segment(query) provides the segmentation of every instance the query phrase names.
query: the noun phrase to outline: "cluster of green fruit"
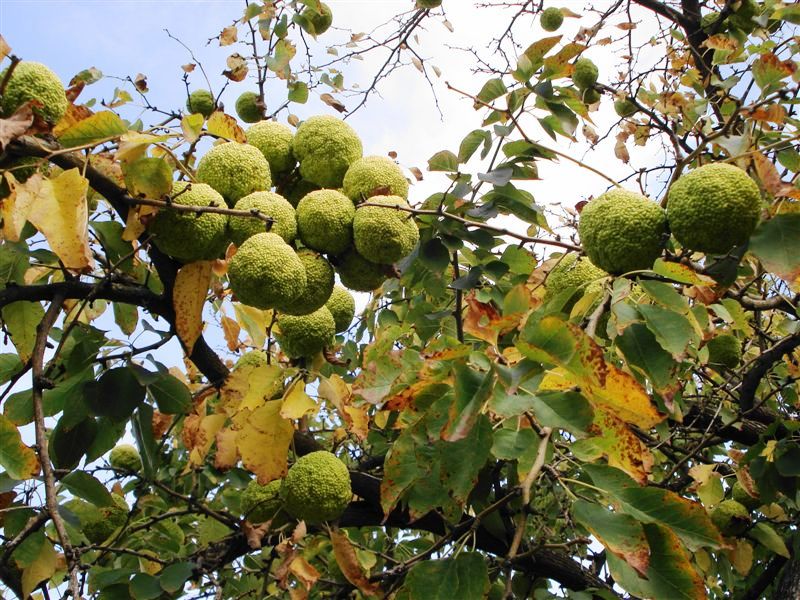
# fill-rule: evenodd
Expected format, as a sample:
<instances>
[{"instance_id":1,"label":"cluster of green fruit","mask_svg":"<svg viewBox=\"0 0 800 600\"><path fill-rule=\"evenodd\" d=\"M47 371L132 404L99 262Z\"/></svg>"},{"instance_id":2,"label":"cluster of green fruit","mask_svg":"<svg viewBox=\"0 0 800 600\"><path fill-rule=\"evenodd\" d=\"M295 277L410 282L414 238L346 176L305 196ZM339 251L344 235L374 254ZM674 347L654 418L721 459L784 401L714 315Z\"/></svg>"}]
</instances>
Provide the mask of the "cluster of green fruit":
<instances>
[{"instance_id":1,"label":"cluster of green fruit","mask_svg":"<svg viewBox=\"0 0 800 600\"><path fill-rule=\"evenodd\" d=\"M255 480L251 481L242 493L241 500L241 510L244 517L250 522L259 523L270 521L273 529L287 523L290 517L312 524L335 520L342 514L352 499L352 493L349 473L346 465L333 454L326 451L316 451L299 458L292 466L283 480L276 480L262 486Z\"/></svg>"},{"instance_id":2,"label":"cluster of green fruit","mask_svg":"<svg viewBox=\"0 0 800 600\"><path fill-rule=\"evenodd\" d=\"M390 159L378 156L362 157L362 144L356 132L342 120L329 116L314 116L302 122L294 135L289 127L269 120L256 123L246 131L247 143L226 142L213 147L199 160L195 183L175 182L172 191L172 203L193 206L228 206L253 215L231 216L163 209L148 224L158 249L183 262L213 259L222 255L230 242L238 247L228 266L229 286L239 302L261 309L274 309L279 312L277 337L285 354L294 357L316 355L336 334L349 326L352 314L344 322L344 316L352 307L352 298L343 290L334 294L335 271L347 289L370 292L383 284L392 265L411 253L419 240L419 231L407 204L408 182L399 167ZM271 190L274 176L284 180L295 170L294 183L285 190L285 197Z\"/></svg>"}]
</instances>

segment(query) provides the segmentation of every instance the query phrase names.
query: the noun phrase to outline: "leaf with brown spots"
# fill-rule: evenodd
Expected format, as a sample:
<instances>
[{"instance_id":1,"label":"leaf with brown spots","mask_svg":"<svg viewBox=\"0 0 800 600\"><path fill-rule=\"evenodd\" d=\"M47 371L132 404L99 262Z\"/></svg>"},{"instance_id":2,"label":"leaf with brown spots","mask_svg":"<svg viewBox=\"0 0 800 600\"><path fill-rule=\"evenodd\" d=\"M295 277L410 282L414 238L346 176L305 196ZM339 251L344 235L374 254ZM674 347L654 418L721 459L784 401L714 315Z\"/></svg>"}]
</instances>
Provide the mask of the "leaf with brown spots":
<instances>
[{"instance_id":1,"label":"leaf with brown spots","mask_svg":"<svg viewBox=\"0 0 800 600\"><path fill-rule=\"evenodd\" d=\"M785 197L800 198L800 191L790 183L783 182L779 173L773 162L762 153L754 153L752 156L757 173L765 190L774 197Z\"/></svg>"},{"instance_id":2,"label":"leaf with brown spots","mask_svg":"<svg viewBox=\"0 0 800 600\"><path fill-rule=\"evenodd\" d=\"M183 344L187 354L191 354L192 348L202 332L203 327L202 314L208 291L211 274L211 261L199 261L182 266L176 277L173 294L173 306L175 313L175 331Z\"/></svg>"},{"instance_id":3,"label":"leaf with brown spots","mask_svg":"<svg viewBox=\"0 0 800 600\"><path fill-rule=\"evenodd\" d=\"M621 469L640 484L645 484L654 463L653 457L649 449L623 421L609 412L605 412L596 408L594 412L594 421L588 430L594 437L576 442L576 446L580 447L580 454L586 458L594 454L593 461L601 455L607 459L609 465Z\"/></svg>"},{"instance_id":4,"label":"leaf with brown spots","mask_svg":"<svg viewBox=\"0 0 800 600\"><path fill-rule=\"evenodd\" d=\"M465 299L465 311L463 321L464 332L496 346L499 335L510 330L518 324L520 316L503 316L493 305L476 300L474 293L469 293Z\"/></svg>"},{"instance_id":5,"label":"leaf with brown spots","mask_svg":"<svg viewBox=\"0 0 800 600\"><path fill-rule=\"evenodd\" d=\"M377 583L370 582L358 560L356 553L346 534L336 530L330 530L330 536L336 561L346 579L363 593L368 596L377 596L380 588Z\"/></svg>"},{"instance_id":6,"label":"leaf with brown spots","mask_svg":"<svg viewBox=\"0 0 800 600\"><path fill-rule=\"evenodd\" d=\"M231 26L223 28L219 36L219 46L227 46L232 44L236 42L238 38L238 30L236 26Z\"/></svg>"},{"instance_id":7,"label":"leaf with brown spots","mask_svg":"<svg viewBox=\"0 0 800 600\"><path fill-rule=\"evenodd\" d=\"M231 81L238 82L243 81L247 75L249 68L248 70L247 60L238 53L234 53L227 58L226 63L228 68L221 73Z\"/></svg>"}]
</instances>

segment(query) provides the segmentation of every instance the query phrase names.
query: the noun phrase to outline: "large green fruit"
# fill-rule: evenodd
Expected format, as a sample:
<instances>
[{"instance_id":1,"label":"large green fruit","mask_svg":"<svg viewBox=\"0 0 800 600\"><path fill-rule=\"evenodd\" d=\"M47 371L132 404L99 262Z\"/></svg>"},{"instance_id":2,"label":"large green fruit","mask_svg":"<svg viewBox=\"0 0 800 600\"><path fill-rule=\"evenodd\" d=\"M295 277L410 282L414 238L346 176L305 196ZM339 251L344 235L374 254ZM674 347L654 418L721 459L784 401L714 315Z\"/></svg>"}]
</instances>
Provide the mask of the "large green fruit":
<instances>
[{"instance_id":1,"label":"large green fruit","mask_svg":"<svg viewBox=\"0 0 800 600\"><path fill-rule=\"evenodd\" d=\"M387 278L388 265L373 263L364 259L355 249L351 248L344 253L333 258L334 265L342 284L350 290L366 292L372 291L380 287Z\"/></svg>"},{"instance_id":2,"label":"large green fruit","mask_svg":"<svg viewBox=\"0 0 800 600\"><path fill-rule=\"evenodd\" d=\"M316 451L299 458L289 470L281 489L285 509L293 516L310 524L337 519L344 511L352 499L352 493L348 468L334 454L324 451Z\"/></svg>"},{"instance_id":3,"label":"large green fruit","mask_svg":"<svg viewBox=\"0 0 800 600\"><path fill-rule=\"evenodd\" d=\"M291 170L295 166L296 161L292 152L292 142L294 135L291 129L285 125L271 120L264 120L254 124L246 130L247 143L259 149L267 160L272 174L280 174Z\"/></svg>"},{"instance_id":4,"label":"large green fruit","mask_svg":"<svg viewBox=\"0 0 800 600\"><path fill-rule=\"evenodd\" d=\"M214 97L210 91L203 89L192 91L187 100L186 105L187 110L191 113L198 113L207 118L212 114L216 107Z\"/></svg>"},{"instance_id":5,"label":"large green fruit","mask_svg":"<svg viewBox=\"0 0 800 600\"><path fill-rule=\"evenodd\" d=\"M336 332L342 332L348 329L355 315L355 301L352 295L344 288L340 286L335 286L330 297L325 305L331 313L334 319Z\"/></svg>"},{"instance_id":6,"label":"large green fruit","mask_svg":"<svg viewBox=\"0 0 800 600\"><path fill-rule=\"evenodd\" d=\"M301 28L307 33L314 35L320 35L324 33L330 28L333 19L332 10L327 4L320 2L318 11L314 5L308 5L301 14L302 18L300 24Z\"/></svg>"},{"instance_id":7,"label":"large green fruit","mask_svg":"<svg viewBox=\"0 0 800 600\"><path fill-rule=\"evenodd\" d=\"M706 345L708 349L709 355L708 364L713 367L718 367L723 366L733 370L740 362L742 355L740 342L736 337L730 334L720 334L708 341Z\"/></svg>"},{"instance_id":8,"label":"large green fruit","mask_svg":"<svg viewBox=\"0 0 800 600\"><path fill-rule=\"evenodd\" d=\"M579 257L574 253L565 255L556 266L548 274L545 285L546 291L545 300L554 297L568 289L576 290L574 296L582 295L588 291L595 291L602 287L601 281L608 276L606 272L598 268L586 257Z\"/></svg>"},{"instance_id":9,"label":"large green fruit","mask_svg":"<svg viewBox=\"0 0 800 600\"><path fill-rule=\"evenodd\" d=\"M343 192L353 201L357 203L364 201L374 196L399 196L406 200L408 194L409 184L400 167L393 161L388 158L380 156L368 156L355 161L348 169L343 180Z\"/></svg>"},{"instance_id":10,"label":"large green fruit","mask_svg":"<svg viewBox=\"0 0 800 600\"><path fill-rule=\"evenodd\" d=\"M562 11L556 7L549 7L543 11L540 16L540 24L543 29L548 32L553 32L559 29L563 22L564 18Z\"/></svg>"},{"instance_id":11,"label":"large green fruit","mask_svg":"<svg viewBox=\"0 0 800 600\"><path fill-rule=\"evenodd\" d=\"M723 500L711 510L710 517L715 526L726 536L736 536L745 532L748 528L751 522L749 512L745 506L734 500Z\"/></svg>"},{"instance_id":12,"label":"large green fruit","mask_svg":"<svg viewBox=\"0 0 800 600\"><path fill-rule=\"evenodd\" d=\"M213 146L200 160L197 169L197 180L209 185L222 195L229 206L233 206L241 198L253 192L268 190L272 184L271 174L269 164L264 156L258 149L251 145L234 142L227 142Z\"/></svg>"},{"instance_id":13,"label":"large green fruit","mask_svg":"<svg viewBox=\"0 0 800 600\"><path fill-rule=\"evenodd\" d=\"M419 239L418 227L411 213L401 209L408 208L408 204L399 196L374 196L367 201L368 206L361 206L356 211L353 223L353 242L358 253L369 261L380 264L391 264L400 260L412 252Z\"/></svg>"},{"instance_id":14,"label":"large green fruit","mask_svg":"<svg viewBox=\"0 0 800 600\"><path fill-rule=\"evenodd\" d=\"M132 472L139 472L142 468L142 462L138 450L135 446L128 444L121 444L113 448L109 456L109 462L112 467L125 471Z\"/></svg>"},{"instance_id":15,"label":"large green fruit","mask_svg":"<svg viewBox=\"0 0 800 600\"><path fill-rule=\"evenodd\" d=\"M336 190L324 189L308 193L298 204L296 210L299 236L305 245L318 251L333 254L340 253L350 246L352 239L352 228L356 210L351 200Z\"/></svg>"},{"instance_id":16,"label":"large green fruit","mask_svg":"<svg viewBox=\"0 0 800 600\"><path fill-rule=\"evenodd\" d=\"M280 497L280 489L283 481L279 479L262 486L256 480L252 480L242 492L241 501L241 510L244 517L252 523L262 523L271 520L271 527L276 528L289 521L282 507L282 501Z\"/></svg>"},{"instance_id":17,"label":"large green fruit","mask_svg":"<svg viewBox=\"0 0 800 600\"><path fill-rule=\"evenodd\" d=\"M594 265L612 274L621 274L629 272L650 269L654 261L662 252L667 230L665 213L658 204L639 194L621 189L613 189L588 203L580 213L579 232L584 250Z\"/></svg>"},{"instance_id":18,"label":"large green fruit","mask_svg":"<svg viewBox=\"0 0 800 600\"><path fill-rule=\"evenodd\" d=\"M304 179L323 188L335 189L341 187L345 175L350 165L362 156L363 150L362 144L355 130L342 120L332 116L312 116L299 125L294 138L292 147L294 155L300 163L300 173Z\"/></svg>"},{"instance_id":19,"label":"large green fruit","mask_svg":"<svg viewBox=\"0 0 800 600\"><path fill-rule=\"evenodd\" d=\"M252 350L243 354L236 362L233 369L238 369L250 366L255 367L266 366L269 364L266 352L262 350Z\"/></svg>"},{"instance_id":20,"label":"large green fruit","mask_svg":"<svg viewBox=\"0 0 800 600\"><path fill-rule=\"evenodd\" d=\"M254 92L249 91L241 94L238 98L235 104L235 110L240 119L246 123L256 123L262 120L264 116L262 108L258 105L259 95Z\"/></svg>"},{"instance_id":21,"label":"large green fruit","mask_svg":"<svg viewBox=\"0 0 800 600\"><path fill-rule=\"evenodd\" d=\"M231 216L228 225L231 240L236 246L241 246L244 241L256 234L268 231L280 235L288 244L295 240L297 232L297 227L295 211L291 204L284 198L278 194L268 191L259 191L248 195L240 199L233 207L237 210L256 211L265 216L272 218L273 222L269 224L257 217Z\"/></svg>"},{"instance_id":22,"label":"large green fruit","mask_svg":"<svg viewBox=\"0 0 800 600\"><path fill-rule=\"evenodd\" d=\"M762 503L758 497L751 496L738 480L732 485L732 499L738 502L744 506L749 510L756 510Z\"/></svg>"},{"instance_id":23,"label":"large green fruit","mask_svg":"<svg viewBox=\"0 0 800 600\"><path fill-rule=\"evenodd\" d=\"M279 315L277 322L278 331L276 331L275 336L284 353L291 358L312 357L320 352L331 343L335 334L335 321L327 307L323 306L317 310L309 314L298 316L283 314Z\"/></svg>"},{"instance_id":24,"label":"large green fruit","mask_svg":"<svg viewBox=\"0 0 800 600\"><path fill-rule=\"evenodd\" d=\"M588 58L580 58L575 62L572 76L572 80L576 87L583 90L593 87L596 83L598 79L599 73L597 66Z\"/></svg>"},{"instance_id":25,"label":"large green fruit","mask_svg":"<svg viewBox=\"0 0 800 600\"><path fill-rule=\"evenodd\" d=\"M333 290L335 279L334 269L324 257L315 251L308 249L301 249L297 253L305 268L306 276L306 285L300 295L288 305L281 305L276 308L283 313L294 315L307 315L325 305Z\"/></svg>"},{"instance_id":26,"label":"large green fruit","mask_svg":"<svg viewBox=\"0 0 800 600\"><path fill-rule=\"evenodd\" d=\"M735 247L746 243L758 224L761 208L761 196L757 184L742 170L729 164L715 163L702 166L680 177L669 189L667 207L667 216L672 234L682 246L697 251L713 254L723 254Z\"/></svg>"},{"instance_id":27,"label":"large green fruit","mask_svg":"<svg viewBox=\"0 0 800 600\"><path fill-rule=\"evenodd\" d=\"M634 103L627 99L621 99L614 102L614 107L616 114L622 118L627 118L632 116L639 110Z\"/></svg>"},{"instance_id":28,"label":"large green fruit","mask_svg":"<svg viewBox=\"0 0 800 600\"><path fill-rule=\"evenodd\" d=\"M422 9L430 9L437 8L442 5L442 0L416 0L416 7Z\"/></svg>"},{"instance_id":29,"label":"large green fruit","mask_svg":"<svg viewBox=\"0 0 800 600\"><path fill-rule=\"evenodd\" d=\"M56 123L63 117L67 110L69 103L66 97L64 88L58 76L44 64L31 61L20 61L15 67L7 84L1 100L3 114L8 117L18 108L27 101L35 100L41 102L42 106L33 108L33 112L51 123ZM4 80L7 69L0 73L0 81Z\"/></svg>"}]
</instances>

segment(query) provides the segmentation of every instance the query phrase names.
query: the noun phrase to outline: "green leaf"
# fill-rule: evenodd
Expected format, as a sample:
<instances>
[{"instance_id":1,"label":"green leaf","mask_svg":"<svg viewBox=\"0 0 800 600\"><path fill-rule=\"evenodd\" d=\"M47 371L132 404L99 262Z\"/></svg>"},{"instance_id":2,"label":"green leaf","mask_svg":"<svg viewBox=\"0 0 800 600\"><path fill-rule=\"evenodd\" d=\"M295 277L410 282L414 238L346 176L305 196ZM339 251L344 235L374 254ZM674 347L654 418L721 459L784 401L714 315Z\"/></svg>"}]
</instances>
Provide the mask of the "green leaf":
<instances>
[{"instance_id":1,"label":"green leaf","mask_svg":"<svg viewBox=\"0 0 800 600\"><path fill-rule=\"evenodd\" d=\"M454 558L439 560L431 560L418 563L408 572L403 589L407 591L409 600L451 600L455 598L462 600L483 600L490 587L487 566L484 559L480 554L471 552L463 552Z\"/></svg>"},{"instance_id":2,"label":"green leaf","mask_svg":"<svg viewBox=\"0 0 800 600\"><path fill-rule=\"evenodd\" d=\"M779 20L778 19L787 21L796 24L800 24L800 5L794 4L790 4L777 8L770 17L772 19Z\"/></svg>"},{"instance_id":3,"label":"green leaf","mask_svg":"<svg viewBox=\"0 0 800 600\"><path fill-rule=\"evenodd\" d=\"M564 429L573 433L579 433L587 431L594 418L594 412L589 402L580 393L569 391L565 392L543 392L532 394L529 402L538 421L545 427ZM524 384L519 390L524 391Z\"/></svg>"},{"instance_id":4,"label":"green leaf","mask_svg":"<svg viewBox=\"0 0 800 600\"><path fill-rule=\"evenodd\" d=\"M507 89L501 79L496 78L487 81L477 95L477 99L487 104L491 103L494 100L507 93Z\"/></svg>"},{"instance_id":5,"label":"green leaf","mask_svg":"<svg viewBox=\"0 0 800 600\"><path fill-rule=\"evenodd\" d=\"M91 475L83 471L74 471L61 479L60 483L74 495L84 499L99 507L108 506L116 506L111 495L103 484Z\"/></svg>"},{"instance_id":6,"label":"green leaf","mask_svg":"<svg viewBox=\"0 0 800 600\"><path fill-rule=\"evenodd\" d=\"M6 471L10 477L16 480L26 480L31 478L39 471L39 463L35 452L23 443L18 429L6 416L0 416L0 464Z\"/></svg>"},{"instance_id":7,"label":"green leaf","mask_svg":"<svg viewBox=\"0 0 800 600\"><path fill-rule=\"evenodd\" d=\"M158 462L158 450L152 427L153 411L152 407L147 404L141 404L136 412L133 422L133 433L141 453L141 457L143 465L143 472L146 478L150 479L154 476L156 467Z\"/></svg>"},{"instance_id":8,"label":"green leaf","mask_svg":"<svg viewBox=\"0 0 800 600\"><path fill-rule=\"evenodd\" d=\"M669 353L658 344L654 335L646 326L640 323L633 323L624 330L622 334L615 339L616 344L622 352L629 365L642 371L651 381L658 391L663 391L676 384L674 374L677 364Z\"/></svg>"},{"instance_id":9,"label":"green leaf","mask_svg":"<svg viewBox=\"0 0 800 600\"><path fill-rule=\"evenodd\" d=\"M462 163L466 163L478 148L483 144L484 148L481 154L481 158L485 158L491 148L492 142L492 137L490 132L482 129L477 129L470 132L462 141L459 147L458 160Z\"/></svg>"},{"instance_id":10,"label":"green leaf","mask_svg":"<svg viewBox=\"0 0 800 600\"><path fill-rule=\"evenodd\" d=\"M748 536L757 541L765 547L779 555L787 559L791 557L785 542L769 524L764 522L758 522L748 532Z\"/></svg>"},{"instance_id":11,"label":"green leaf","mask_svg":"<svg viewBox=\"0 0 800 600\"><path fill-rule=\"evenodd\" d=\"M138 381L132 370L126 367L118 367L107 371L96 381L87 382L84 387L85 400L94 415L106 417L119 422L128 419L133 411L144 399L145 389Z\"/></svg>"},{"instance_id":12,"label":"green leaf","mask_svg":"<svg viewBox=\"0 0 800 600\"><path fill-rule=\"evenodd\" d=\"M540 439L533 430L528 428L517 430L506 428L500 428L494 431L493 438L493 444L491 450L492 455L501 460L517 460L533 445L538 445Z\"/></svg>"},{"instance_id":13,"label":"green leaf","mask_svg":"<svg viewBox=\"0 0 800 600\"><path fill-rule=\"evenodd\" d=\"M173 172L168 162L161 158L145 157L130 163L123 163L124 182L131 196L139 196L151 199L160 199L170 192L173 184Z\"/></svg>"},{"instance_id":14,"label":"green leaf","mask_svg":"<svg viewBox=\"0 0 800 600\"><path fill-rule=\"evenodd\" d=\"M448 421L441 434L443 440L454 442L464 438L468 435L478 417L479 412L491 393L494 382L494 373L491 371L483 373L472 370L465 363L455 363L454 368L455 385L454 383L455 400L450 407Z\"/></svg>"},{"instance_id":15,"label":"green leaf","mask_svg":"<svg viewBox=\"0 0 800 600\"><path fill-rule=\"evenodd\" d=\"M115 323L119 326L122 332L129 336L133 334L138 324L139 318L139 310L137 306L127 304L119 302L113 302L113 311Z\"/></svg>"},{"instance_id":16,"label":"green leaf","mask_svg":"<svg viewBox=\"0 0 800 600\"><path fill-rule=\"evenodd\" d=\"M116 138L126 133L128 129L120 117L110 111L101 111L79 122L62 132L59 138L61 145L67 148L90 145L100 141Z\"/></svg>"},{"instance_id":17,"label":"green leaf","mask_svg":"<svg viewBox=\"0 0 800 600\"><path fill-rule=\"evenodd\" d=\"M761 223L752 236L750 240L749 250L758 258L767 269L790 281L797 279L800 275L800 214L796 213L778 214L768 221Z\"/></svg>"},{"instance_id":18,"label":"green leaf","mask_svg":"<svg viewBox=\"0 0 800 600\"><path fill-rule=\"evenodd\" d=\"M437 171L454 172L458 171L458 167L459 161L457 156L448 150L443 150L433 155L428 161L428 171Z\"/></svg>"},{"instance_id":19,"label":"green leaf","mask_svg":"<svg viewBox=\"0 0 800 600\"><path fill-rule=\"evenodd\" d=\"M669 309L679 313L686 313L689 309L688 303L684 297L679 294L671 284L650 280L641 279L637 282L651 298L661 305Z\"/></svg>"},{"instance_id":20,"label":"green leaf","mask_svg":"<svg viewBox=\"0 0 800 600\"><path fill-rule=\"evenodd\" d=\"M304 104L308 101L309 93L308 86L303 82L299 81L291 83L287 86L289 90L288 96L288 100L300 104Z\"/></svg>"},{"instance_id":21,"label":"green leaf","mask_svg":"<svg viewBox=\"0 0 800 600\"><path fill-rule=\"evenodd\" d=\"M22 587L23 597L28 598L33 590L42 582L53 576L56 571L58 562L58 555L52 544L49 540L45 540L40 546L38 555L34 561L23 569L21 581Z\"/></svg>"},{"instance_id":22,"label":"green leaf","mask_svg":"<svg viewBox=\"0 0 800 600\"><path fill-rule=\"evenodd\" d=\"M644 318L648 328L654 334L660 345L674 356L680 357L690 344L696 346L699 342L698 336L689 321L682 315L657 305L640 304L637 308Z\"/></svg>"},{"instance_id":23,"label":"green leaf","mask_svg":"<svg viewBox=\"0 0 800 600\"><path fill-rule=\"evenodd\" d=\"M97 433L98 428L95 419L89 418L70 425L65 424L66 419L62 417L52 432L50 440L51 458L56 468L65 469L72 469L76 467L93 442Z\"/></svg>"},{"instance_id":24,"label":"green leaf","mask_svg":"<svg viewBox=\"0 0 800 600\"><path fill-rule=\"evenodd\" d=\"M135 600L151 600L159 597L163 593L159 579L151 575L144 573L137 573L132 579L129 586L131 594Z\"/></svg>"},{"instance_id":25,"label":"green leaf","mask_svg":"<svg viewBox=\"0 0 800 600\"><path fill-rule=\"evenodd\" d=\"M600 505L577 499L572 506L572 516L588 530L614 555L624 558L628 564L640 573L644 574L648 566L650 553L642 524L632 517L624 514L617 514Z\"/></svg>"},{"instance_id":26,"label":"green leaf","mask_svg":"<svg viewBox=\"0 0 800 600\"><path fill-rule=\"evenodd\" d=\"M6 353L8 354L0 354L0 384L4 384L10 381L23 367L23 365L19 358L16 354Z\"/></svg>"},{"instance_id":27,"label":"green leaf","mask_svg":"<svg viewBox=\"0 0 800 600\"><path fill-rule=\"evenodd\" d=\"M167 414L184 414L192 407L192 400L191 393L184 383L175 377L168 373L163 373L155 382L148 385L147 389L155 401L160 412Z\"/></svg>"},{"instance_id":28,"label":"green leaf","mask_svg":"<svg viewBox=\"0 0 800 600\"><path fill-rule=\"evenodd\" d=\"M185 583L191 576L193 572L193 567L191 563L181 562L167 566L159 575L160 585L167 593L175 593L180 591L183 587Z\"/></svg>"},{"instance_id":29,"label":"green leaf","mask_svg":"<svg viewBox=\"0 0 800 600\"><path fill-rule=\"evenodd\" d=\"M645 579L639 576L635 570L626 562L621 558L612 553L607 553L606 558L609 570L615 582L631 595L638 598L654 598L655 595L649 582Z\"/></svg>"},{"instance_id":30,"label":"green leaf","mask_svg":"<svg viewBox=\"0 0 800 600\"><path fill-rule=\"evenodd\" d=\"M486 415L481 415L466 437L456 442L439 442L438 447L441 459L442 479L445 486L452 493L452 497L461 504L465 503L477 481L479 472L484 466L489 456L492 445L492 426Z\"/></svg>"},{"instance_id":31,"label":"green leaf","mask_svg":"<svg viewBox=\"0 0 800 600\"><path fill-rule=\"evenodd\" d=\"M133 253L133 246L130 242L123 239L124 226L120 223L116 221L92 221L91 226L99 239L107 256L108 260L118 268L132 275L134 268Z\"/></svg>"},{"instance_id":32,"label":"green leaf","mask_svg":"<svg viewBox=\"0 0 800 600\"><path fill-rule=\"evenodd\" d=\"M36 330L43 317L45 312L40 303L34 302L19 301L10 303L2 308L2 319L11 337L12 342L17 351L22 362L26 362L31 358L36 338Z\"/></svg>"},{"instance_id":33,"label":"green leaf","mask_svg":"<svg viewBox=\"0 0 800 600\"><path fill-rule=\"evenodd\" d=\"M656 598L661 598L695 600L705 600L707 596L704 582L692 565L690 558L680 542L670 528L655 524L645 524L644 529L650 548L650 563L647 573L647 577Z\"/></svg>"}]
</instances>

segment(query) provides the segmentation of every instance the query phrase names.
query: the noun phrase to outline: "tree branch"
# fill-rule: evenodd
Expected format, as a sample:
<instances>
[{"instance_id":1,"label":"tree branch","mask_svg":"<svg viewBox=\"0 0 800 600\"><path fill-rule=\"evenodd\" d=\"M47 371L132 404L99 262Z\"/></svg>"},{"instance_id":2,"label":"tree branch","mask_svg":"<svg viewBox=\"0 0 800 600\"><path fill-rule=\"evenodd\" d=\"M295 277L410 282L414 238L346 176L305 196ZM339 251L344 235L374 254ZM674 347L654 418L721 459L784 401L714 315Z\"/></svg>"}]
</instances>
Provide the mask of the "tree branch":
<instances>
[{"instance_id":1,"label":"tree branch","mask_svg":"<svg viewBox=\"0 0 800 600\"><path fill-rule=\"evenodd\" d=\"M766 373L771 369L773 365L781 360L784 355L791 352L800 345L800 334L796 333L785 338L769 349L765 351L755 360L753 365L750 369L744 376L739 391L739 402L740 410L745 411L752 409L756 392L759 384Z\"/></svg>"}]
</instances>

